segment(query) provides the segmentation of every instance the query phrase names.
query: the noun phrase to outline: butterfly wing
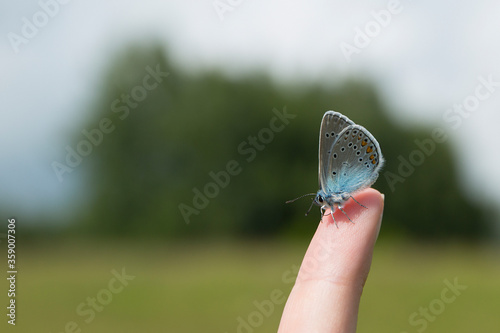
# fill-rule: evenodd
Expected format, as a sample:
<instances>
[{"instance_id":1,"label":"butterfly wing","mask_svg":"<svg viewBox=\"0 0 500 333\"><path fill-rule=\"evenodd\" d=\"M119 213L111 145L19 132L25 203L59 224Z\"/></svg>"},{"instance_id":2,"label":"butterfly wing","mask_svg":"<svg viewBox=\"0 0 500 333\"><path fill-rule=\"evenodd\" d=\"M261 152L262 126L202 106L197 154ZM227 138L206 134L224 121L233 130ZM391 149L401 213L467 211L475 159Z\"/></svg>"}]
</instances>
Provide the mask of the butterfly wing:
<instances>
[{"instance_id":1,"label":"butterfly wing","mask_svg":"<svg viewBox=\"0 0 500 333\"><path fill-rule=\"evenodd\" d=\"M335 194L352 193L370 186L375 182L378 177L378 173L384 162L380 147L376 139L363 127L359 125L350 125L341 132L331 148L330 158L326 172L327 178L325 192Z\"/></svg>"},{"instance_id":2,"label":"butterfly wing","mask_svg":"<svg viewBox=\"0 0 500 333\"><path fill-rule=\"evenodd\" d=\"M331 158L331 150L335 142L339 138L339 134L347 127L355 124L350 119L340 113L333 111L327 111L323 116L320 129L319 146L319 172L318 176L319 186L324 191L328 176L328 164Z\"/></svg>"}]
</instances>

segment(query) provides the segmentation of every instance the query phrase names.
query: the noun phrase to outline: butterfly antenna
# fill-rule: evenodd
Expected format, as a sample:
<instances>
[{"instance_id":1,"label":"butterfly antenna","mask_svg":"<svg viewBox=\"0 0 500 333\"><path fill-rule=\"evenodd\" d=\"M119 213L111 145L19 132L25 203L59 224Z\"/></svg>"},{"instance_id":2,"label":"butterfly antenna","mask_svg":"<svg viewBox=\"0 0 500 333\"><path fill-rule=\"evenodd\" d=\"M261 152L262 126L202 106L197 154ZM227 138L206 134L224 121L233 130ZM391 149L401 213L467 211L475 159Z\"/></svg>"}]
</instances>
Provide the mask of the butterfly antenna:
<instances>
[{"instance_id":1,"label":"butterfly antenna","mask_svg":"<svg viewBox=\"0 0 500 333\"><path fill-rule=\"evenodd\" d=\"M316 193L311 193L303 195L291 200L286 201L287 205L289 203L291 203L295 201L304 197L312 195L316 195Z\"/></svg>"},{"instance_id":2,"label":"butterfly antenna","mask_svg":"<svg viewBox=\"0 0 500 333\"><path fill-rule=\"evenodd\" d=\"M364 208L368 208L367 207L360 203L352 196L350 196L354 201L362 207Z\"/></svg>"}]
</instances>

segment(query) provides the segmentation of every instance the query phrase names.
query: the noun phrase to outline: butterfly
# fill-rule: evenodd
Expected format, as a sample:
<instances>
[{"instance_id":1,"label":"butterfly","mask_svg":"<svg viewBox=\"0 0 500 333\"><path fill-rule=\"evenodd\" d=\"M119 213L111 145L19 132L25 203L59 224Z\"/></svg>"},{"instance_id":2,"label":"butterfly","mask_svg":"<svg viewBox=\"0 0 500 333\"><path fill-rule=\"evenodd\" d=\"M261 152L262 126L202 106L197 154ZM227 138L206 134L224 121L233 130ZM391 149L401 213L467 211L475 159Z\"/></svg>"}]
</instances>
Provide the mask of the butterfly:
<instances>
[{"instance_id":1,"label":"butterfly","mask_svg":"<svg viewBox=\"0 0 500 333\"><path fill-rule=\"evenodd\" d=\"M384 161L379 144L372 134L362 126L356 124L347 117L338 112L332 111L327 111L322 118L319 137L319 169L318 173L319 189L316 193L311 193L286 202L289 203L308 195L316 195L306 215L310 212L313 204L319 205L322 217L329 208L334 222L338 228L334 215L336 209L341 210L351 223L352 221L342 208L345 203L351 198L362 207L367 208L352 197L356 192L369 187L377 180L379 172L383 165Z\"/></svg>"}]
</instances>

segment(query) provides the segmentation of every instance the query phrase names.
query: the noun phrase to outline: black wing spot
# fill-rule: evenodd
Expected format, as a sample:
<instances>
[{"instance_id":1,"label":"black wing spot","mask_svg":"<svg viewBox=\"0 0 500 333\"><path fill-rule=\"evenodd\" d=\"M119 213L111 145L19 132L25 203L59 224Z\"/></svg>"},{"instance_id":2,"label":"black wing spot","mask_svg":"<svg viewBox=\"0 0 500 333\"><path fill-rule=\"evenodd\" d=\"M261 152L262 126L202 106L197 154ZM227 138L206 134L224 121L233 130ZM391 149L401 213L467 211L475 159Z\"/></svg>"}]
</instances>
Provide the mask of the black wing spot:
<instances>
[{"instance_id":1,"label":"black wing spot","mask_svg":"<svg viewBox=\"0 0 500 333\"><path fill-rule=\"evenodd\" d=\"M345 147L342 147L341 150L343 153L345 151Z\"/></svg>"}]
</instances>

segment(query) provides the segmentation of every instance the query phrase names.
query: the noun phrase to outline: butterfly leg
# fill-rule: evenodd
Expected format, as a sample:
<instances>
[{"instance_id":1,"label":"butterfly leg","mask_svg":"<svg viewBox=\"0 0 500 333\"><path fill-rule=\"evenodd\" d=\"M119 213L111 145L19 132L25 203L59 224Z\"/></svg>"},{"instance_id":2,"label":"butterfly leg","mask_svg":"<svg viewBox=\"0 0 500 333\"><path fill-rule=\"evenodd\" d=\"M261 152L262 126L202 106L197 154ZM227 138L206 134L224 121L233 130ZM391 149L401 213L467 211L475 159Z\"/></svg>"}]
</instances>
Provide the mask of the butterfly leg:
<instances>
[{"instance_id":1,"label":"butterfly leg","mask_svg":"<svg viewBox=\"0 0 500 333\"><path fill-rule=\"evenodd\" d=\"M305 216L307 216L311 210L313 206L314 202L314 200L313 200L308 210L305 214Z\"/></svg>"},{"instance_id":2,"label":"butterfly leg","mask_svg":"<svg viewBox=\"0 0 500 333\"><path fill-rule=\"evenodd\" d=\"M320 209L321 217L320 223L321 221L321 223L324 221L322 220L325 215L325 209L323 205Z\"/></svg>"},{"instance_id":3,"label":"butterfly leg","mask_svg":"<svg viewBox=\"0 0 500 333\"><path fill-rule=\"evenodd\" d=\"M362 207L364 208L368 208L367 207L360 203L352 196L349 197L351 198L358 204Z\"/></svg>"},{"instance_id":4,"label":"butterfly leg","mask_svg":"<svg viewBox=\"0 0 500 333\"><path fill-rule=\"evenodd\" d=\"M342 207L339 206L338 208L341 210L348 219L350 222L354 224L354 222L353 222L342 208Z\"/></svg>"},{"instance_id":5,"label":"butterfly leg","mask_svg":"<svg viewBox=\"0 0 500 333\"><path fill-rule=\"evenodd\" d=\"M338 230L338 226L334 217L334 209L331 209L331 215L335 225L337 228Z\"/></svg>"}]
</instances>

